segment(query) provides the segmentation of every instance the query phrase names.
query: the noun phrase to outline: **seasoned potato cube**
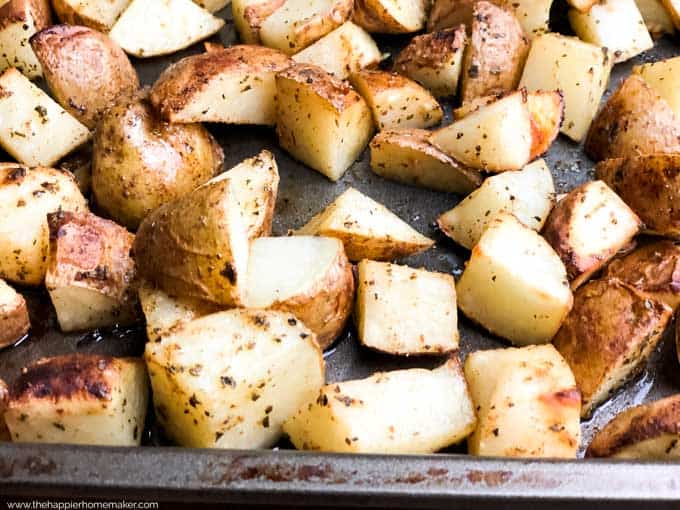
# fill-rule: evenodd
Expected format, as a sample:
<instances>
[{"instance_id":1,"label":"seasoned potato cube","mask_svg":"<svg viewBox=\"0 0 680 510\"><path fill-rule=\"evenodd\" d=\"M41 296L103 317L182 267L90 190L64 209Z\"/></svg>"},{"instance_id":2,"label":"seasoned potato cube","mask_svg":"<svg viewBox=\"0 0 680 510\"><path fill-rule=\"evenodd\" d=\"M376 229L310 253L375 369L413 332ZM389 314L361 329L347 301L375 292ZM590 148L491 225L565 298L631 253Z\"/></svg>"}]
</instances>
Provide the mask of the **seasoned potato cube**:
<instances>
[{"instance_id":1,"label":"seasoned potato cube","mask_svg":"<svg viewBox=\"0 0 680 510\"><path fill-rule=\"evenodd\" d=\"M503 7L513 12L525 32L529 38L533 38L537 36L550 31L549 23L550 19L550 11L554 0L511 0L502 2Z\"/></svg>"},{"instance_id":2,"label":"seasoned potato cube","mask_svg":"<svg viewBox=\"0 0 680 510\"><path fill-rule=\"evenodd\" d=\"M405 75L424 86L437 96L452 96L456 94L463 61L464 49L467 43L467 37L464 26L448 29L415 37L411 41L398 55L394 63L394 70L399 73Z\"/></svg>"},{"instance_id":3,"label":"seasoned potato cube","mask_svg":"<svg viewBox=\"0 0 680 510\"><path fill-rule=\"evenodd\" d=\"M284 430L297 449L339 452L396 454L431 453L461 441L474 430L476 421L467 386L457 359L453 358L435 370L413 369L379 373L365 379L341 382L327 385L300 407L291 419L284 424Z\"/></svg>"},{"instance_id":4,"label":"seasoned potato cube","mask_svg":"<svg viewBox=\"0 0 680 510\"><path fill-rule=\"evenodd\" d=\"M390 129L426 128L439 124L443 116L442 108L436 100L428 91L415 82L398 74L375 70L362 70L351 75L351 83L367 102L372 111L376 126L379 130Z\"/></svg>"},{"instance_id":5,"label":"seasoned potato cube","mask_svg":"<svg viewBox=\"0 0 680 510\"><path fill-rule=\"evenodd\" d=\"M555 140L559 134L564 118L564 101L561 91L538 91L527 94L527 106L530 113L532 129L532 145L530 159L533 160L547 152L550 146Z\"/></svg>"},{"instance_id":6,"label":"seasoned potato cube","mask_svg":"<svg viewBox=\"0 0 680 510\"><path fill-rule=\"evenodd\" d=\"M665 100L674 112L676 116L680 117L680 92L677 85L680 83L680 57L676 57L668 59L640 65L633 67L633 73L640 75L651 88Z\"/></svg>"},{"instance_id":7,"label":"seasoned potato cube","mask_svg":"<svg viewBox=\"0 0 680 510\"><path fill-rule=\"evenodd\" d=\"M72 25L83 25L105 33L109 31L126 8L130 4L131 0L109 0L105 1L97 0L51 0L52 5L58 18L64 23Z\"/></svg>"},{"instance_id":8,"label":"seasoned potato cube","mask_svg":"<svg viewBox=\"0 0 680 510\"><path fill-rule=\"evenodd\" d=\"M464 368L465 376L469 384L473 402L476 407L479 423L474 433L468 440L469 453L481 456L562 458L575 458L580 442L580 395L576 387L574 377L568 365L552 345L477 351L467 357Z\"/></svg>"},{"instance_id":9,"label":"seasoned potato cube","mask_svg":"<svg viewBox=\"0 0 680 510\"><path fill-rule=\"evenodd\" d=\"M50 231L50 249L45 283L56 312L60 327L65 332L112 326L116 324L130 324L138 318L138 305L134 262L130 255L134 237L124 228L111 221L100 218L89 212L72 213L61 211L47 215Z\"/></svg>"},{"instance_id":10,"label":"seasoned potato cube","mask_svg":"<svg viewBox=\"0 0 680 510\"><path fill-rule=\"evenodd\" d=\"M370 32L397 34L417 32L425 27L429 0L355 0L352 16L353 21Z\"/></svg>"},{"instance_id":11,"label":"seasoned potato cube","mask_svg":"<svg viewBox=\"0 0 680 510\"><path fill-rule=\"evenodd\" d=\"M346 79L354 72L364 68L376 65L382 60L382 55L377 45L370 35L360 27L348 21L292 57L295 62L316 65L339 78Z\"/></svg>"},{"instance_id":12,"label":"seasoned potato cube","mask_svg":"<svg viewBox=\"0 0 680 510\"><path fill-rule=\"evenodd\" d=\"M164 120L175 123L216 122L235 124L253 124L274 125L276 116L276 93L275 74L287 68L291 63L290 58L279 51L258 46L238 45L220 50L187 57L172 65L164 71L154 85L149 96L151 102Z\"/></svg>"},{"instance_id":13,"label":"seasoned potato cube","mask_svg":"<svg viewBox=\"0 0 680 510\"><path fill-rule=\"evenodd\" d=\"M58 210L78 212L87 210L87 202L80 192L74 178L66 172L47 168L28 168L20 165L9 163L0 163L0 277L24 285L39 285L43 282L47 268L47 259L49 252L49 233L47 214Z\"/></svg>"},{"instance_id":14,"label":"seasoned potato cube","mask_svg":"<svg viewBox=\"0 0 680 510\"><path fill-rule=\"evenodd\" d=\"M576 38L550 33L534 38L526 62L519 87L526 87L529 91L550 90L561 90L564 100L564 121L560 131L575 141L580 141L586 134L593 118L597 112L599 104L608 82L612 63L606 50L591 44L580 41Z\"/></svg>"},{"instance_id":15,"label":"seasoned potato cube","mask_svg":"<svg viewBox=\"0 0 680 510\"><path fill-rule=\"evenodd\" d=\"M637 215L602 181L591 181L573 190L564 198L558 202L547 220L543 230L543 235L561 258L565 266L573 290L585 282L615 256L617 252L629 244L635 235L639 232L642 225Z\"/></svg>"},{"instance_id":16,"label":"seasoned potato cube","mask_svg":"<svg viewBox=\"0 0 680 510\"><path fill-rule=\"evenodd\" d=\"M404 183L446 192L467 194L481 184L482 178L478 171L464 166L429 143L429 131L417 129L401 129L397 130L383 130L374 137L370 144L371 158L371 169L377 174L385 178Z\"/></svg>"},{"instance_id":17,"label":"seasoned potato cube","mask_svg":"<svg viewBox=\"0 0 680 510\"><path fill-rule=\"evenodd\" d=\"M181 446L212 448L264 448L272 446L281 435L281 425L304 403L315 397L324 382L324 360L313 333L290 313L234 309L209 315L192 321L175 333L164 337L158 342L147 342L145 356L150 375L157 418L167 436Z\"/></svg>"},{"instance_id":18,"label":"seasoned potato cube","mask_svg":"<svg viewBox=\"0 0 680 510\"><path fill-rule=\"evenodd\" d=\"M552 176L549 169L543 160L537 160L520 171L514 172L506 172L487 178L480 187L464 199L454 208L439 217L438 224L441 230L459 244L470 250L478 242L486 228L498 212L510 212L526 226L537 231L541 230L555 202L555 191Z\"/></svg>"},{"instance_id":19,"label":"seasoned potato cube","mask_svg":"<svg viewBox=\"0 0 680 510\"><path fill-rule=\"evenodd\" d=\"M0 77L0 146L18 161L29 166L49 166L54 164L60 159L88 141L90 134L88 129L65 111L43 91L33 84L15 68L9 68Z\"/></svg>"},{"instance_id":20,"label":"seasoned potato cube","mask_svg":"<svg viewBox=\"0 0 680 510\"><path fill-rule=\"evenodd\" d=\"M280 145L296 158L334 181L338 180L355 160L367 145L373 132L373 121L371 112L363 98L347 84L316 66L301 64L297 64L276 75L277 97L277 133Z\"/></svg>"},{"instance_id":21,"label":"seasoned potato cube","mask_svg":"<svg viewBox=\"0 0 680 510\"><path fill-rule=\"evenodd\" d=\"M30 321L26 302L22 295L17 292L4 281L0 279L0 349L11 345L24 336L28 331L30 327ZM2 392L0 387L0 397Z\"/></svg>"},{"instance_id":22,"label":"seasoned potato cube","mask_svg":"<svg viewBox=\"0 0 680 510\"><path fill-rule=\"evenodd\" d=\"M657 39L666 34L673 34L675 31L672 18L666 10L661 0L635 0L635 2L648 30L653 38Z\"/></svg>"},{"instance_id":23,"label":"seasoned potato cube","mask_svg":"<svg viewBox=\"0 0 680 510\"><path fill-rule=\"evenodd\" d=\"M471 256L457 285L458 305L464 314L491 332L518 345L547 343L552 339L571 308L573 300L564 266L555 252L539 234L524 225L511 214L502 211L491 222L472 251Z\"/></svg>"},{"instance_id":24,"label":"seasoned potato cube","mask_svg":"<svg viewBox=\"0 0 680 510\"><path fill-rule=\"evenodd\" d=\"M299 235L313 235L339 238L343 243L349 260L356 261L367 259L390 261L423 251L431 247L434 242L416 231L384 206L353 188L349 188L295 233Z\"/></svg>"},{"instance_id":25,"label":"seasoned potato cube","mask_svg":"<svg viewBox=\"0 0 680 510\"><path fill-rule=\"evenodd\" d=\"M304 236L274 237L256 239L251 245L247 280L243 303L246 308L269 309L292 313L315 333L319 346L324 349L332 344L342 331L352 311L354 292L354 277L341 241L333 238Z\"/></svg>"},{"instance_id":26,"label":"seasoned potato cube","mask_svg":"<svg viewBox=\"0 0 680 510\"><path fill-rule=\"evenodd\" d=\"M261 44L259 32L262 22L285 3L285 0L232 0L231 4L233 20L241 41L246 44Z\"/></svg>"},{"instance_id":27,"label":"seasoned potato cube","mask_svg":"<svg viewBox=\"0 0 680 510\"><path fill-rule=\"evenodd\" d=\"M42 75L42 68L28 40L37 32L51 24L50 6L48 0L4 0L0 5L0 72L14 66L29 78L35 78Z\"/></svg>"},{"instance_id":28,"label":"seasoned potato cube","mask_svg":"<svg viewBox=\"0 0 680 510\"><path fill-rule=\"evenodd\" d=\"M95 354L74 353L40 360L25 369L11 388L9 405L4 417L14 442L62 443L116 446L139 446L143 432L148 398L148 382L143 360L128 358L116 358Z\"/></svg>"},{"instance_id":29,"label":"seasoned potato cube","mask_svg":"<svg viewBox=\"0 0 680 510\"><path fill-rule=\"evenodd\" d=\"M439 354L457 349L459 340L457 317L455 282L451 275L369 260L362 260L358 266L358 284L355 317L359 338L363 345L387 353L401 355Z\"/></svg>"},{"instance_id":30,"label":"seasoned potato cube","mask_svg":"<svg viewBox=\"0 0 680 510\"><path fill-rule=\"evenodd\" d=\"M570 365L582 396L582 417L587 417L616 390L643 368L649 355L655 348L672 316L672 310L652 297L617 279L605 279L592 281L578 290L574 297L574 307L554 339L554 344Z\"/></svg>"}]
</instances>

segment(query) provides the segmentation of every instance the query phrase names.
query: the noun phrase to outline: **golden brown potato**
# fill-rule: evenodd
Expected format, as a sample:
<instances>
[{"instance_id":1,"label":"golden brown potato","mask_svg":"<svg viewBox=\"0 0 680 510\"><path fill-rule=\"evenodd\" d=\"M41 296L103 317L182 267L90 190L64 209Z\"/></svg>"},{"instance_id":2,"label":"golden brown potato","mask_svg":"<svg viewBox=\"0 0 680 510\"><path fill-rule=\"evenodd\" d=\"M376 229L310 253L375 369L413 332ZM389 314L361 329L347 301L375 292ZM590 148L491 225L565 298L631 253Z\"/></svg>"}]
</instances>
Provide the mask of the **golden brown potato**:
<instances>
[{"instance_id":1,"label":"golden brown potato","mask_svg":"<svg viewBox=\"0 0 680 510\"><path fill-rule=\"evenodd\" d=\"M35 78L42 75L41 66L32 49L29 40L34 34L51 24L50 6L48 0L5 0L0 3L0 72L11 67L16 67L25 75L30 78Z\"/></svg>"},{"instance_id":2,"label":"golden brown potato","mask_svg":"<svg viewBox=\"0 0 680 510\"><path fill-rule=\"evenodd\" d=\"M246 44L261 44L259 33L260 28L264 20L284 4L286 0L232 0L231 4L233 20L241 41Z\"/></svg>"},{"instance_id":3,"label":"golden brown potato","mask_svg":"<svg viewBox=\"0 0 680 510\"><path fill-rule=\"evenodd\" d=\"M533 160L547 152L550 146L559 134L564 117L564 100L561 91L555 90L556 91L536 92L530 92L527 96L527 106L530 113L532 130L532 145L530 159Z\"/></svg>"},{"instance_id":4,"label":"golden brown potato","mask_svg":"<svg viewBox=\"0 0 680 510\"><path fill-rule=\"evenodd\" d=\"M62 23L67 23L71 25L80 25L89 27L104 33L108 32L116 22L118 18L131 2L131 0L109 0L105 1L97 0L51 0L55 13Z\"/></svg>"},{"instance_id":5,"label":"golden brown potato","mask_svg":"<svg viewBox=\"0 0 680 510\"><path fill-rule=\"evenodd\" d=\"M680 2L677 0L661 0L663 5L667 12L669 14L676 29L680 29Z\"/></svg>"},{"instance_id":6,"label":"golden brown potato","mask_svg":"<svg viewBox=\"0 0 680 510\"><path fill-rule=\"evenodd\" d=\"M456 27L460 25L464 25L469 29L472 22L473 12L473 8L478 0L434 0L428 16L427 29L430 32L452 27Z\"/></svg>"},{"instance_id":7,"label":"golden brown potato","mask_svg":"<svg viewBox=\"0 0 680 510\"><path fill-rule=\"evenodd\" d=\"M355 0L352 18L355 23L372 33L385 33L398 34L416 32L424 28L426 23L427 10L429 6L427 0Z\"/></svg>"},{"instance_id":8,"label":"golden brown potato","mask_svg":"<svg viewBox=\"0 0 680 510\"><path fill-rule=\"evenodd\" d=\"M574 296L574 306L553 341L554 345L570 365L582 396L582 417L587 417L616 390L642 369L649 355L655 348L672 316L672 310L652 297L617 279L594 280L579 289Z\"/></svg>"},{"instance_id":9,"label":"golden brown potato","mask_svg":"<svg viewBox=\"0 0 680 510\"><path fill-rule=\"evenodd\" d=\"M95 132L93 146L92 189L97 203L112 219L134 230L146 215L160 206L187 193L212 178L223 165L223 151L207 130L199 124L168 124L160 120L146 100L137 97L120 101L105 113Z\"/></svg>"},{"instance_id":10,"label":"golden brown potato","mask_svg":"<svg viewBox=\"0 0 680 510\"><path fill-rule=\"evenodd\" d=\"M30 321L26 302L22 295L17 292L4 281L0 279L0 349L11 345L15 342L23 337L28 331L30 327ZM2 421L2 388L0 388L0 424Z\"/></svg>"},{"instance_id":11,"label":"golden brown potato","mask_svg":"<svg viewBox=\"0 0 680 510\"><path fill-rule=\"evenodd\" d=\"M131 96L139 89L139 80L136 73L124 51L105 35L90 28L67 25L55 25L37 33L30 40L31 46L42 66L45 79L54 96L62 107L89 128L93 129L103 114L118 97Z\"/></svg>"}]
</instances>

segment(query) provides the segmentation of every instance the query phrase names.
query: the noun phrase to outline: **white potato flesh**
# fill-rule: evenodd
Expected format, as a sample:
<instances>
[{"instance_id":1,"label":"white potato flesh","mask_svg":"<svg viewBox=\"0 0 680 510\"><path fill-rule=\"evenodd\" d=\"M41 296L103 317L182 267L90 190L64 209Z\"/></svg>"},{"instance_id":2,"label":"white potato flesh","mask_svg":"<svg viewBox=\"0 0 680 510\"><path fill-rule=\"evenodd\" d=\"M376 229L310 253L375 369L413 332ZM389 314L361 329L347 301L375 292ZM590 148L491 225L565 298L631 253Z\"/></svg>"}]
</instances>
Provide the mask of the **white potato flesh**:
<instances>
[{"instance_id":1,"label":"white potato flesh","mask_svg":"<svg viewBox=\"0 0 680 510\"><path fill-rule=\"evenodd\" d=\"M232 0L231 5L232 15L235 27L239 35L240 41L245 44L260 44L259 30L261 22L277 8L281 6L285 0Z\"/></svg>"},{"instance_id":2,"label":"white potato flesh","mask_svg":"<svg viewBox=\"0 0 680 510\"><path fill-rule=\"evenodd\" d=\"M160 342L147 343L145 356L151 380L157 417L166 434L179 445L188 447L257 449L271 447L281 435L281 425L304 403L315 397L324 382L324 361L313 333L292 315L283 312L239 310L235 309L206 316L192 321L174 334L163 337Z\"/></svg>"},{"instance_id":3,"label":"white potato flesh","mask_svg":"<svg viewBox=\"0 0 680 510\"><path fill-rule=\"evenodd\" d=\"M61 5L61 9L69 12L69 16L62 16L63 23L75 23L82 24L101 31L108 32L113 26L117 20L132 0L57 0L53 3Z\"/></svg>"},{"instance_id":4,"label":"white potato flesh","mask_svg":"<svg viewBox=\"0 0 680 510\"><path fill-rule=\"evenodd\" d=\"M377 33L403 34L416 32L425 28L429 1L423 0L357 0L354 5L353 20L370 32Z\"/></svg>"},{"instance_id":5,"label":"white potato flesh","mask_svg":"<svg viewBox=\"0 0 680 510\"><path fill-rule=\"evenodd\" d=\"M509 0L502 3L504 7L514 13L523 29L530 38L546 33L550 31L549 25L550 11L554 0Z\"/></svg>"},{"instance_id":6,"label":"white potato flesh","mask_svg":"<svg viewBox=\"0 0 680 510\"><path fill-rule=\"evenodd\" d=\"M191 0L133 0L116 22L108 35L129 54L142 58L170 54L185 48L218 32L224 24L224 20L216 17L200 7Z\"/></svg>"},{"instance_id":7,"label":"white potato flesh","mask_svg":"<svg viewBox=\"0 0 680 510\"><path fill-rule=\"evenodd\" d=\"M229 4L231 0L192 0L206 10L212 13L214 13L224 8Z\"/></svg>"},{"instance_id":8,"label":"white potato flesh","mask_svg":"<svg viewBox=\"0 0 680 510\"><path fill-rule=\"evenodd\" d=\"M18 161L29 166L51 166L90 139L90 132L86 127L68 113L44 92L32 83L15 68L9 68L0 77L0 146Z\"/></svg>"},{"instance_id":9,"label":"white potato flesh","mask_svg":"<svg viewBox=\"0 0 680 510\"><path fill-rule=\"evenodd\" d=\"M510 212L525 225L533 230L540 231L544 224L555 202L555 189L551 173L544 160L540 159L524 167L521 171L507 172L487 178L480 187L465 198L454 208L439 217L438 223L443 232L465 248L470 249L477 243L488 225L498 212Z\"/></svg>"},{"instance_id":10,"label":"white potato flesh","mask_svg":"<svg viewBox=\"0 0 680 510\"><path fill-rule=\"evenodd\" d=\"M359 338L363 345L386 353L402 355L439 354L456 350L459 342L455 282L451 275L382 262L363 260L358 265L358 283L355 317Z\"/></svg>"},{"instance_id":11,"label":"white potato flesh","mask_svg":"<svg viewBox=\"0 0 680 510\"><path fill-rule=\"evenodd\" d=\"M672 18L666 10L661 0L634 0L637 6L649 31L653 38L657 38L665 34L673 34L675 30Z\"/></svg>"},{"instance_id":12,"label":"white potato flesh","mask_svg":"<svg viewBox=\"0 0 680 510\"><path fill-rule=\"evenodd\" d=\"M32 2L16 2L11 0L4 2L0 2L0 72L8 68L15 67L28 77L32 79L42 76L42 68L28 41L36 32L45 27L37 27L35 18L31 8ZM16 4L23 4L20 12L16 12L15 8Z\"/></svg>"},{"instance_id":13,"label":"white potato flesh","mask_svg":"<svg viewBox=\"0 0 680 510\"><path fill-rule=\"evenodd\" d=\"M3 280L0 278L0 327L0 349L11 345L22 338L28 331L30 327L30 321L26 302L22 295L17 292ZM0 417L2 412L2 382L0 379Z\"/></svg>"},{"instance_id":14,"label":"white potato flesh","mask_svg":"<svg viewBox=\"0 0 680 510\"><path fill-rule=\"evenodd\" d=\"M468 449L470 454L481 456L514 457L575 458L580 442L580 395L576 387L574 377L567 363L552 345L533 346L479 351L471 353L466 360L464 369L479 421L476 430L468 440Z\"/></svg>"},{"instance_id":15,"label":"white potato flesh","mask_svg":"<svg viewBox=\"0 0 680 510\"><path fill-rule=\"evenodd\" d=\"M475 247L457 286L457 292L459 308L467 316L491 332L520 346L535 344L548 343L556 333L572 306L573 300L565 268L559 257L545 240L537 233L524 225L510 213L500 213L493 219Z\"/></svg>"},{"instance_id":16,"label":"white potato flesh","mask_svg":"<svg viewBox=\"0 0 680 510\"><path fill-rule=\"evenodd\" d=\"M526 87L529 92L543 90L561 90L564 98L564 120L560 131L576 142L584 138L599 107L600 101L608 83L612 62L606 50L598 46L570 37L551 33L539 36L533 39L520 83L520 87Z\"/></svg>"},{"instance_id":17,"label":"white potato flesh","mask_svg":"<svg viewBox=\"0 0 680 510\"><path fill-rule=\"evenodd\" d=\"M464 377L457 359L453 359L433 370L415 369L378 373L366 379L329 384L302 405L292 418L284 424L284 429L297 449L337 452L400 454L431 453L461 441L474 430L476 419Z\"/></svg>"},{"instance_id":18,"label":"white potato flesh","mask_svg":"<svg viewBox=\"0 0 680 510\"><path fill-rule=\"evenodd\" d=\"M669 59L640 65L633 68L633 72L640 75L669 105L676 115L680 116L680 85L680 57L674 57Z\"/></svg>"}]
</instances>

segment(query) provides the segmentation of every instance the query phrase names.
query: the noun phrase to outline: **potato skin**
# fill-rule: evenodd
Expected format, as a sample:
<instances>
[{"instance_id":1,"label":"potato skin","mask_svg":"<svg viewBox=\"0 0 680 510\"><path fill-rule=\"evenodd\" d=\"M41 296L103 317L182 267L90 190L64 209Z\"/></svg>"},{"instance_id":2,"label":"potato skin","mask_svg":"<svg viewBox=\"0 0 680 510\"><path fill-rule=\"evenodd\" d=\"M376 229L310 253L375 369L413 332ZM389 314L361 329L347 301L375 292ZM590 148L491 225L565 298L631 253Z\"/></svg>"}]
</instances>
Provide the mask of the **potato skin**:
<instances>
[{"instance_id":1,"label":"potato skin","mask_svg":"<svg viewBox=\"0 0 680 510\"><path fill-rule=\"evenodd\" d=\"M221 148L207 130L199 124L166 124L159 119L145 99L133 98L118 103L104 115L95 132L94 139L92 187L95 199L100 207L115 220L131 229L136 229L144 217L161 205L185 194L212 178L222 166L224 156Z\"/></svg>"},{"instance_id":2,"label":"potato skin","mask_svg":"<svg viewBox=\"0 0 680 510\"><path fill-rule=\"evenodd\" d=\"M427 31L430 32L464 24L469 28L473 17L473 11L474 5L478 2L475 0L434 0L433 4L430 10L427 26Z\"/></svg>"},{"instance_id":3,"label":"potato skin","mask_svg":"<svg viewBox=\"0 0 680 510\"><path fill-rule=\"evenodd\" d=\"M136 72L124 51L106 35L89 28L69 25L54 25L35 34L30 40L31 46L43 68L44 76L50 89L61 106L89 128L93 129L105 110L120 96L132 96L139 88L139 80Z\"/></svg>"},{"instance_id":4,"label":"potato skin","mask_svg":"<svg viewBox=\"0 0 680 510\"><path fill-rule=\"evenodd\" d=\"M7 384L0 378L0 416L4 416L8 404L9 398L9 390ZM11 437L8 429L3 418L0 422L0 442L5 441L10 441Z\"/></svg>"},{"instance_id":5,"label":"potato skin","mask_svg":"<svg viewBox=\"0 0 680 510\"><path fill-rule=\"evenodd\" d=\"M400 34L414 32L423 28L425 24L426 3L422 0L409 0L414 4L408 8L416 9L422 13L423 17L419 26L406 26L398 21L386 7L383 1L379 0L354 0L354 9L352 15L352 20L357 24L369 32L378 33Z\"/></svg>"}]
</instances>

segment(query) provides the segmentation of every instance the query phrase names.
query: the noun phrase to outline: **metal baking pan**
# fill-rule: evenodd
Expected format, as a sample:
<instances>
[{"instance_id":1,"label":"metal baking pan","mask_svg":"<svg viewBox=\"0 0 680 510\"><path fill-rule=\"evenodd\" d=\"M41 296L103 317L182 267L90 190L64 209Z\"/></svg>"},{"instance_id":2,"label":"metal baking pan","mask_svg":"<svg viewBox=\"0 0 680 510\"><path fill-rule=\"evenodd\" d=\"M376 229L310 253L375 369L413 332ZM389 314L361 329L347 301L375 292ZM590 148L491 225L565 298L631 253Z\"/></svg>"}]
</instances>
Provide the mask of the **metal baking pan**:
<instances>
[{"instance_id":1,"label":"metal baking pan","mask_svg":"<svg viewBox=\"0 0 680 510\"><path fill-rule=\"evenodd\" d=\"M292 451L290 445L282 443L274 450L256 452L182 449L166 446L149 417L143 447L134 449L53 445L0 444L0 496L76 496L215 501L250 504L401 506L431 507L456 502L460 507L491 508L514 506L524 508L531 499L551 508L581 507L585 501L617 505L622 501L661 505L680 499L680 464L602 461L536 461L474 458L463 455L461 448L430 456L333 455ZM438 243L432 250L404 261L410 265L459 275L468 254L437 231L434 221L438 215L454 206L460 197L397 184L377 177L370 170L368 151L334 184L320 174L295 161L279 148L272 129L214 125L209 128L225 149L226 169L266 147L275 154L282 177L273 230L279 235L300 226L350 185L378 200ZM11 383L25 366L42 357L77 351L123 356L140 355L145 341L144 328L138 327L65 335L60 333L46 292L26 290L32 321L32 332L21 344L0 352L0 377ZM680 371L670 334L655 352L647 369L582 424L584 448L595 431L622 409L680 391ZM360 347L352 325L326 353L328 382L368 376L375 371L419 366L432 367L443 361L429 358L402 358L380 354ZM592 178L592 163L584 156L581 147L560 136L546 157L560 193ZM481 331L461 316L461 359L470 351L501 346L505 343ZM663 38L651 51L613 70L610 91L635 63L674 56L677 42ZM198 45L187 51L164 58L134 61L143 82L150 85L170 62L203 49ZM229 8L220 14L228 23L216 39L229 46L237 41ZM385 37L378 40L384 51L395 51L404 38ZM449 119L452 104L444 103Z\"/></svg>"}]
</instances>

